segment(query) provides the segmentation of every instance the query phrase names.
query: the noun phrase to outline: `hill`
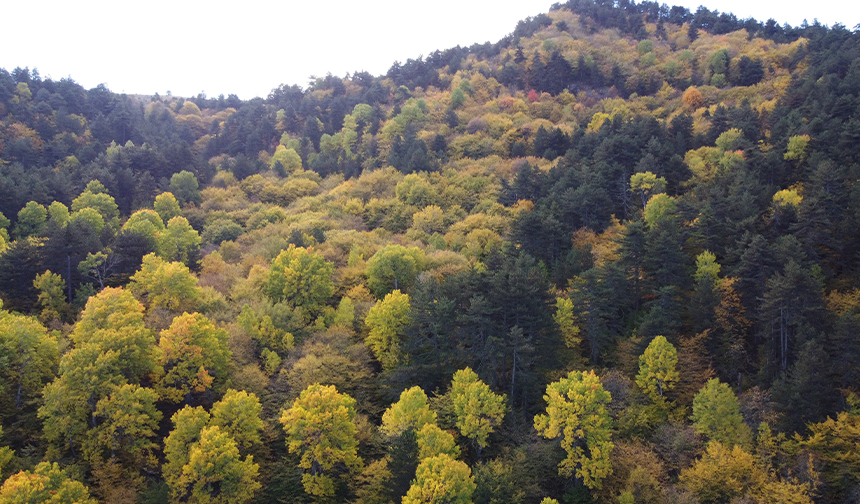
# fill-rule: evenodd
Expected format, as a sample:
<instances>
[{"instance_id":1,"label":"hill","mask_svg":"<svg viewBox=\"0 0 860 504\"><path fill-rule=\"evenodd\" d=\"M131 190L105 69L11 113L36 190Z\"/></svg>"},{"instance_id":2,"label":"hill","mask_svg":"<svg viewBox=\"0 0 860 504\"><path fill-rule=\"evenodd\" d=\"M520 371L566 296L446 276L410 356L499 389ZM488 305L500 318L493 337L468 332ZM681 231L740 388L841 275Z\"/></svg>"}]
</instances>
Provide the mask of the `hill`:
<instances>
[{"instance_id":1,"label":"hill","mask_svg":"<svg viewBox=\"0 0 860 504\"><path fill-rule=\"evenodd\" d=\"M0 70L0 337L3 498L26 493L26 481L47 480L56 492L112 502L307 502L540 502L545 496L568 502L846 502L858 491L856 440L860 313L860 229L856 225L860 200L860 37L841 26L789 26L657 3L570 1L523 22L498 43L452 48L392 66L387 74L320 77L307 88L280 85L265 99L119 95L102 86L87 91L70 79L52 81L28 69Z\"/></svg>"}]
</instances>

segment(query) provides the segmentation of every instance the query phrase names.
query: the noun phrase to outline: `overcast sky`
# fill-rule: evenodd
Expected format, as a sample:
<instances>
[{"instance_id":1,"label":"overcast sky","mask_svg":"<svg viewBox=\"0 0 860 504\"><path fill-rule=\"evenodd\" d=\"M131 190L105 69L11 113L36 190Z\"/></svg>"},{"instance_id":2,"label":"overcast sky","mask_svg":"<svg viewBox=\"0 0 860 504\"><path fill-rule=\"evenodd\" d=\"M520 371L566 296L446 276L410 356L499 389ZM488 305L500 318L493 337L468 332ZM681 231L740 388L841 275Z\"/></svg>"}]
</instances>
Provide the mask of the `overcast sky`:
<instances>
[{"instance_id":1,"label":"overcast sky","mask_svg":"<svg viewBox=\"0 0 860 504\"><path fill-rule=\"evenodd\" d=\"M0 37L0 66L10 71L17 66L38 68L42 76L57 79L69 76L88 89L104 82L112 91L143 94L168 93L181 96L235 94L244 99L266 95L281 83L306 86L311 75L323 76L329 72L337 76L363 70L375 75L384 74L393 63L455 46L494 41L512 32L518 20L547 11L554 0L434 0L428 3L397 0L334 1L330 0L246 0L226 2L187 0L148 0L144 2L107 0L8 1L2 8L5 21ZM700 4L721 12L732 12L740 18L773 19L794 25L815 19L829 26L839 22L851 29L860 22L860 3L855 0L820 0L816 2L743 0L679 0L668 5L681 4L695 11Z\"/></svg>"}]
</instances>

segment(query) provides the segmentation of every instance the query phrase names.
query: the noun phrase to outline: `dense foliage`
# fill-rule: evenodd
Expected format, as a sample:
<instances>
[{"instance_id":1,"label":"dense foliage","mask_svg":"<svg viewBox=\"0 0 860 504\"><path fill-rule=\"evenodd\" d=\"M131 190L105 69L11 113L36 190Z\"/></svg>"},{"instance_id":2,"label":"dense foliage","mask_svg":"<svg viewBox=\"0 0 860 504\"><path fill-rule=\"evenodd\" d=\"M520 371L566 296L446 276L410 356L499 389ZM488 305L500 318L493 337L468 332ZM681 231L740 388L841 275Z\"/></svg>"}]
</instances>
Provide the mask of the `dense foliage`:
<instances>
[{"instance_id":1,"label":"dense foliage","mask_svg":"<svg viewBox=\"0 0 860 504\"><path fill-rule=\"evenodd\" d=\"M860 492L860 254L860 34L840 26L789 26L649 2L573 0L524 21L498 43L453 48L392 66L388 74L314 78L307 88L282 85L264 99L117 95L102 85L88 91L70 79L44 79L33 69L0 70L0 482L0 503L11 502L507 502L852 502Z\"/></svg>"}]
</instances>

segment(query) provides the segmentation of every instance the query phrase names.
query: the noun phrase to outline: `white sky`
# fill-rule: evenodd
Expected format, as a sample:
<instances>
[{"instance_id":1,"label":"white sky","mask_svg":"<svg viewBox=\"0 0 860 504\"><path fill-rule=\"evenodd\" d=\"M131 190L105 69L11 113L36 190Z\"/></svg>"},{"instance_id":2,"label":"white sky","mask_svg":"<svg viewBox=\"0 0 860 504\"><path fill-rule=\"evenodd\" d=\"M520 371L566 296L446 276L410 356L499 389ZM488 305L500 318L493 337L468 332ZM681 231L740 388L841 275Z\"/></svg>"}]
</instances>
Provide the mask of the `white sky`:
<instances>
[{"instance_id":1,"label":"white sky","mask_svg":"<svg viewBox=\"0 0 860 504\"><path fill-rule=\"evenodd\" d=\"M420 3L401 0L247 0L224 2L189 0L148 0L143 2L107 0L33 0L6 3L2 7L5 21L0 37L0 66L10 71L18 66L38 68L42 77L71 77L87 89L104 82L113 92L194 96L203 91L209 96L236 94L241 98L264 97L281 83L307 86L309 75L323 76L329 72L337 76L363 70L377 76L386 72L392 63L450 47L497 40L513 31L518 20L547 11L555 0L435 0ZM763 20L773 17L779 22L798 26L804 18L830 25L840 22L850 29L860 22L860 3L855 0L820 0L815 2L736 0L679 0L665 3L683 5L694 11L700 3L712 10Z\"/></svg>"}]
</instances>

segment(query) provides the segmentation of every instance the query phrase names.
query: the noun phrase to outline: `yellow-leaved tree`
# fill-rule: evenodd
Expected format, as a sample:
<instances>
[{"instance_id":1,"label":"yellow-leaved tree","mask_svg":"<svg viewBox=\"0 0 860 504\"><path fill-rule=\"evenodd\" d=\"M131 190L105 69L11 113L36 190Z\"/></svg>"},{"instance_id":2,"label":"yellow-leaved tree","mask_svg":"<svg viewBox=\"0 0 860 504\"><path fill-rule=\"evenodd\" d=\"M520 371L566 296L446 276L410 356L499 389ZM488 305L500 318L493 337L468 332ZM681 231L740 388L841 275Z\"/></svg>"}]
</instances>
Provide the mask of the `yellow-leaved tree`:
<instances>
[{"instance_id":1,"label":"yellow-leaved tree","mask_svg":"<svg viewBox=\"0 0 860 504\"><path fill-rule=\"evenodd\" d=\"M193 395L203 393L217 387L226 380L227 368L232 354L227 345L228 335L226 331L218 327L209 319L198 313L186 313L174 319L170 327L161 332L159 342L160 362L165 374L157 385L160 395L168 401L190 403Z\"/></svg>"},{"instance_id":2,"label":"yellow-leaved tree","mask_svg":"<svg viewBox=\"0 0 860 504\"><path fill-rule=\"evenodd\" d=\"M259 414L261 407L257 395L229 390L222 400L213 405L211 417L202 407L193 408L186 406L172 417L173 429L165 440L165 460L161 471L170 490L171 502L207 503L214 504L242 504L251 500L261 486L258 481L259 465L253 462L253 456L241 453L250 445L259 442L259 434L262 424Z\"/></svg>"},{"instance_id":3,"label":"yellow-leaved tree","mask_svg":"<svg viewBox=\"0 0 860 504\"><path fill-rule=\"evenodd\" d=\"M361 468L362 461L357 454L358 441L357 436L355 400L348 395L339 393L334 386L315 384L302 391L290 408L282 411L280 421L284 428L289 451L300 455L299 467L303 470L302 481L305 491L311 495L321 497L332 497L336 490L333 474L336 466L341 466L353 472Z\"/></svg>"},{"instance_id":4,"label":"yellow-leaved tree","mask_svg":"<svg viewBox=\"0 0 860 504\"><path fill-rule=\"evenodd\" d=\"M501 424L505 414L505 408L506 395L495 394L478 376L470 367L456 371L453 377L451 392L451 398L456 418L456 425L463 436L471 439L479 458L481 457L481 450L487 446L487 438L494 428Z\"/></svg>"},{"instance_id":5,"label":"yellow-leaved tree","mask_svg":"<svg viewBox=\"0 0 860 504\"><path fill-rule=\"evenodd\" d=\"M664 392L672 388L679 377L676 367L678 361L677 352L674 346L666 340L665 336L659 335L653 339L639 359L639 372L636 377L636 382L640 389L656 403L662 404L664 400Z\"/></svg>"},{"instance_id":6,"label":"yellow-leaved tree","mask_svg":"<svg viewBox=\"0 0 860 504\"><path fill-rule=\"evenodd\" d=\"M365 322L370 330L365 342L385 370L391 370L406 359L401 348L401 344L406 328L412 323L410 297L399 290L394 290L386 295L384 299L376 303L368 312Z\"/></svg>"},{"instance_id":7,"label":"yellow-leaved tree","mask_svg":"<svg viewBox=\"0 0 860 504\"><path fill-rule=\"evenodd\" d=\"M587 488L601 488L602 480L612 472L610 454L614 444L610 441L611 431L611 419L607 407L611 399L610 393L604 389L597 375L593 372L571 371L568 376L548 385L544 398L547 403L546 414L535 415L534 426L541 435L549 439L562 437L561 445L568 455L559 465L559 474L569 477L575 475Z\"/></svg>"},{"instance_id":8,"label":"yellow-leaved tree","mask_svg":"<svg viewBox=\"0 0 860 504\"><path fill-rule=\"evenodd\" d=\"M390 406L384 413L382 417L382 425L380 429L383 433L393 438L399 436L407 430L420 431L427 424L436 424L437 414L429 408L428 399L424 391L417 385L402 392L398 401Z\"/></svg>"},{"instance_id":9,"label":"yellow-leaved tree","mask_svg":"<svg viewBox=\"0 0 860 504\"><path fill-rule=\"evenodd\" d=\"M425 504L429 503L464 504L471 504L472 495L476 488L470 469L466 464L445 454L441 454L422 460L418 466L415 477L406 495L402 500L402 504Z\"/></svg>"}]
</instances>

